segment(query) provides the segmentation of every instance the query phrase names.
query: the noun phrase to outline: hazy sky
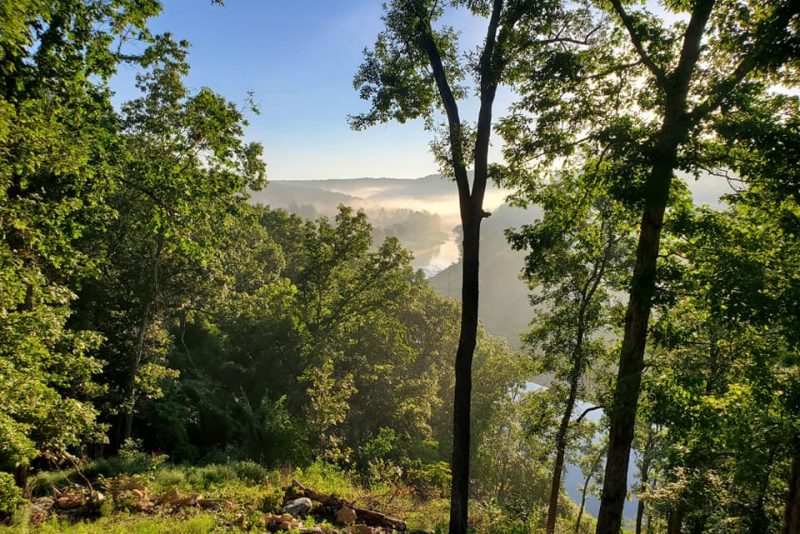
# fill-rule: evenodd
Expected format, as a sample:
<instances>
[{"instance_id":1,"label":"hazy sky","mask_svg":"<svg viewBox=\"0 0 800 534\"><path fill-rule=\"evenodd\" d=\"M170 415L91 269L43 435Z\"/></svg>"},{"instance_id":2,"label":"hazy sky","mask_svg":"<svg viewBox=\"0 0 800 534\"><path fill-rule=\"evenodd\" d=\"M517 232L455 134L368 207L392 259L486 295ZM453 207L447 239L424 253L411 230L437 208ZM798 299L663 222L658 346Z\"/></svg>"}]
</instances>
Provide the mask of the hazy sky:
<instances>
[{"instance_id":1,"label":"hazy sky","mask_svg":"<svg viewBox=\"0 0 800 534\"><path fill-rule=\"evenodd\" d=\"M211 5L210 0L165 0L164 12L152 25L154 32L168 31L191 42L189 61L192 68L188 83L193 89L208 86L235 102L243 101L248 91L253 91L263 113L252 118L248 136L264 143L270 179L340 178L374 176L413 178L436 172L437 168L428 150L429 135L419 121L381 126L356 133L348 128L346 116L366 110L366 103L360 100L352 86L353 75L361 62L362 50L371 44L381 28L381 0L228 0L224 6ZM448 22L461 30L465 44L471 49L480 42L484 22L458 12ZM133 71L123 71L115 81L119 102L135 95L131 88ZM464 105L464 119L474 119L476 108L472 105ZM508 93L502 93L498 98L501 110L508 99Z\"/></svg>"}]
</instances>

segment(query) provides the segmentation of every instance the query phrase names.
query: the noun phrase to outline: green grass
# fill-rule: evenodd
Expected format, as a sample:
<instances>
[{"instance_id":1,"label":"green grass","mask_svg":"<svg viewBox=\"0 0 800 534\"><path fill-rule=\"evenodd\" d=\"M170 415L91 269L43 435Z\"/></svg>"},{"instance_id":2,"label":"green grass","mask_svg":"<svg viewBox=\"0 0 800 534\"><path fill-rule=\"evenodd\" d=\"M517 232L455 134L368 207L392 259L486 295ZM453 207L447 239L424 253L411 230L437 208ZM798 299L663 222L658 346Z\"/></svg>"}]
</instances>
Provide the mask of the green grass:
<instances>
[{"instance_id":1,"label":"green grass","mask_svg":"<svg viewBox=\"0 0 800 534\"><path fill-rule=\"evenodd\" d=\"M412 529L441 529L447 515L447 502L443 499L420 501L409 488L396 487L380 482L363 485L347 472L337 467L318 462L305 468L269 470L254 462L235 462L197 466L171 465L155 457L133 456L100 460L84 467L80 474L75 469L40 473L31 480L33 497L49 495L54 487L65 490L76 484L85 486L85 476L96 489L107 495L98 519L76 522L52 517L45 523L37 525L30 524L30 508L24 505L19 509L11 525L0 526L0 533L70 533L74 534L115 533L126 534L240 532L264 530L260 520L264 512L277 512L284 500L284 490L294 479L310 488L405 518ZM212 512L191 508L184 508L174 515L149 515L129 512L124 501L115 501L111 489L114 481L131 479L144 485L152 498L175 490L181 495L201 495L206 498L224 499L233 503L231 508Z\"/></svg>"},{"instance_id":2,"label":"green grass","mask_svg":"<svg viewBox=\"0 0 800 534\"><path fill-rule=\"evenodd\" d=\"M197 466L171 465L160 459L134 456L104 460L88 464L80 474L73 470L38 473L32 481L33 496L50 494L53 487L66 489L72 484L85 485L84 476L90 479L96 490L106 493L106 501L101 508L99 519L74 522L53 517L41 525L30 525L30 509L26 505L19 508L12 525L0 526L0 534L23 533L40 534L53 533L86 534L102 533L119 534L265 532L261 517L266 512L277 512L284 500L284 490L294 479L306 486L406 520L410 530L418 529L433 532L446 532L450 500L442 497L424 499L418 498L412 488L385 480L364 481L337 467L318 462L304 468L270 470L252 462L235 462ZM211 512L188 506L168 515L164 509L153 515L127 511L125 500L115 501L111 489L112 482L126 477L143 484L152 498L176 490L180 496L201 495L207 498L224 499L233 504L229 508ZM470 506L476 532L495 534L531 534L540 532L541 513L532 511L528 521L514 520L495 505L474 502ZM573 515L570 509L560 521L563 531L574 531ZM593 519L585 515L582 532L592 531ZM307 527L314 523L310 518L305 521Z\"/></svg>"},{"instance_id":3,"label":"green grass","mask_svg":"<svg viewBox=\"0 0 800 534\"><path fill-rule=\"evenodd\" d=\"M188 518L138 516L127 514L117 514L90 522L71 523L63 520L53 519L37 527L30 527L26 525L20 525L2 528L0 532L6 533L22 533L54 534L67 532L73 534L163 534L171 533L180 534L203 534L217 532L233 532L237 531L218 527L217 519L213 515L205 513L199 513Z\"/></svg>"}]
</instances>

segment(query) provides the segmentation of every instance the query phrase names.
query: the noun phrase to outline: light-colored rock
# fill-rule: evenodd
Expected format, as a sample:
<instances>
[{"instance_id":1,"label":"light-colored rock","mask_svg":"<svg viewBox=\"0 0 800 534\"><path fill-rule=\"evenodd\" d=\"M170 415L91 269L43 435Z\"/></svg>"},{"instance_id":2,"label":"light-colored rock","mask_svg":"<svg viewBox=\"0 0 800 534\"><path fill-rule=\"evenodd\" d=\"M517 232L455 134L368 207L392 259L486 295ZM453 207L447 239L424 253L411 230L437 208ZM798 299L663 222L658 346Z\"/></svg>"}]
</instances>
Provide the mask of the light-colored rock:
<instances>
[{"instance_id":1,"label":"light-colored rock","mask_svg":"<svg viewBox=\"0 0 800 534\"><path fill-rule=\"evenodd\" d=\"M301 497L288 502L284 506L281 510L281 513L290 514L296 516L300 516L308 514L312 508L312 501L306 497Z\"/></svg>"}]
</instances>

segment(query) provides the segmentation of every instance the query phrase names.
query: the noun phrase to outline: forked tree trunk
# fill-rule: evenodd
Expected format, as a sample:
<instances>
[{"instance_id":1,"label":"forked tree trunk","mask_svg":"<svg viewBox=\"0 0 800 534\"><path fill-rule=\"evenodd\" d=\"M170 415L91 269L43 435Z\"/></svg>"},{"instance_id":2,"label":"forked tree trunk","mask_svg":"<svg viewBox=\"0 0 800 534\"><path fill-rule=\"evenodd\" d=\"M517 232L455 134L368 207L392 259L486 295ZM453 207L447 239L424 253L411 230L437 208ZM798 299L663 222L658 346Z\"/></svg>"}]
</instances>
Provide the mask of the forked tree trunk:
<instances>
[{"instance_id":1,"label":"forked tree trunk","mask_svg":"<svg viewBox=\"0 0 800 534\"><path fill-rule=\"evenodd\" d=\"M427 9L418 14L425 25L420 36L422 47L429 59L433 76L447 117L452 166L458 191L460 213L463 231L462 286L461 319L459 341L455 361L455 385L454 390L452 472L449 534L467 534L468 528L469 475L472 361L477 339L479 288L479 245L481 220L488 215L482 208L488 176L488 151L491 132L492 108L500 74L494 67L494 53L500 17L505 0L494 0L485 43L480 62L480 105L474 149L474 174L471 188L468 179L463 143L462 127L457 102L448 81L442 58L430 27Z\"/></svg>"}]
</instances>

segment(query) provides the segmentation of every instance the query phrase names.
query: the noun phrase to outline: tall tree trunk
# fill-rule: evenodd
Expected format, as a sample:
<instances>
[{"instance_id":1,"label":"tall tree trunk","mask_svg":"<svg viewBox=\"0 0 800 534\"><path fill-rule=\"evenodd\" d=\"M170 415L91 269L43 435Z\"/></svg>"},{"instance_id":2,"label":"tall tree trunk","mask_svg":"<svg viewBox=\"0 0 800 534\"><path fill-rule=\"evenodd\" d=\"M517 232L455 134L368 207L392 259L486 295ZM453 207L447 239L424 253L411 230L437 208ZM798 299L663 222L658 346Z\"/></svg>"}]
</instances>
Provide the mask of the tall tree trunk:
<instances>
[{"instance_id":1,"label":"tall tree trunk","mask_svg":"<svg viewBox=\"0 0 800 534\"><path fill-rule=\"evenodd\" d=\"M792 463L791 477L789 483L789 489L786 500L784 516L784 534L800 534L800 456L795 456Z\"/></svg>"},{"instance_id":2,"label":"tall tree trunk","mask_svg":"<svg viewBox=\"0 0 800 534\"><path fill-rule=\"evenodd\" d=\"M161 231L158 236L152 267L151 293L142 313L137 343L137 347L131 368L128 392L128 400L127 410L123 415L122 443L132 437L133 420L137 395L136 380L144 356L146 335L153 315L153 311L156 306L160 289L161 258L164 242L164 235Z\"/></svg>"},{"instance_id":3,"label":"tall tree trunk","mask_svg":"<svg viewBox=\"0 0 800 534\"><path fill-rule=\"evenodd\" d=\"M472 374L472 361L477 339L479 292L479 257L480 227L482 219L490 214L483 211L483 201L488 178L488 153L491 131L492 109L500 73L495 70L495 47L500 16L504 6L504 0L494 0L486 36L486 40L480 62L480 104L474 149L474 173L472 187L469 186L462 146L463 141L457 105L446 78L438 50L431 54L431 45L428 53L442 100L447 114L454 171L459 192L460 212L464 232L463 245L461 325L455 367L453 446L451 467L452 479L449 534L466 534L468 528L470 434Z\"/></svg>"},{"instance_id":4,"label":"tall tree trunk","mask_svg":"<svg viewBox=\"0 0 800 534\"><path fill-rule=\"evenodd\" d=\"M642 461L640 477L640 492L638 496L637 510L635 528L635 534L642 534L642 525L644 513L644 503L641 498L641 493L645 491L647 485L649 480L649 475L654 436L652 427L648 427L647 437L642 455Z\"/></svg>"},{"instance_id":5,"label":"tall tree trunk","mask_svg":"<svg viewBox=\"0 0 800 534\"><path fill-rule=\"evenodd\" d=\"M645 526L645 533L647 534L651 534L652 530L652 525L653 513L651 510L647 515L647 520ZM654 480L652 486L654 490L657 484L657 480Z\"/></svg>"},{"instance_id":6,"label":"tall tree trunk","mask_svg":"<svg viewBox=\"0 0 800 534\"><path fill-rule=\"evenodd\" d=\"M561 486L561 480L563 473L568 431L577 397L578 390L583 373L584 362L583 345L586 333L587 315L587 309L604 277L605 270L610 260L612 251L615 241L614 236L608 233L608 241L600 258L594 264L591 275L586 281L580 293L580 303L577 316L575 336L575 345L572 357L573 366L569 374L570 386L567 400L556 438L556 456L553 470L546 528L547 534L554 534ZM601 228L601 236L606 234Z\"/></svg>"},{"instance_id":7,"label":"tall tree trunk","mask_svg":"<svg viewBox=\"0 0 800 534\"><path fill-rule=\"evenodd\" d=\"M663 149L652 169L647 185L648 195L642 219L634 269L625 321L625 330L622 346L619 367L610 414L609 449L597 529L597 534L618 534L622 525L622 517L627 488L627 477L641 382L648 325L655 286L656 263L660 242L660 236L677 149L677 143Z\"/></svg>"},{"instance_id":8,"label":"tall tree trunk","mask_svg":"<svg viewBox=\"0 0 800 534\"><path fill-rule=\"evenodd\" d=\"M637 505L637 510L635 528L635 534L642 534L642 528L644 516L644 505L643 501L639 498Z\"/></svg>"},{"instance_id":9,"label":"tall tree trunk","mask_svg":"<svg viewBox=\"0 0 800 534\"><path fill-rule=\"evenodd\" d=\"M153 303L151 299L146 305L142 314L137 344L137 348L131 370L128 398L128 404L126 412L124 414L124 420L122 430L122 441L123 443L132 437L133 418L135 409L137 391L136 388L136 377L141 366L141 362L143 358L146 334L149 327L151 312Z\"/></svg>"},{"instance_id":10,"label":"tall tree trunk","mask_svg":"<svg viewBox=\"0 0 800 534\"><path fill-rule=\"evenodd\" d=\"M678 503L670 512L668 519L667 530L667 534L681 534L683 524L684 514L684 506L682 503Z\"/></svg>"},{"instance_id":11,"label":"tall tree trunk","mask_svg":"<svg viewBox=\"0 0 800 534\"><path fill-rule=\"evenodd\" d=\"M769 486L769 482L775 457L777 450L777 446L773 445L769 451L767 462L761 474L761 478L756 499L750 519L750 534L759 534L763 532L769 522L765 509L766 494Z\"/></svg>"},{"instance_id":12,"label":"tall tree trunk","mask_svg":"<svg viewBox=\"0 0 800 534\"><path fill-rule=\"evenodd\" d=\"M455 364L455 385L454 390L452 471L449 534L466 534L468 529L469 476L472 361L477 339L479 288L479 245L481 220L488 215L482 208L488 177L488 151L491 133L492 109L500 74L495 61L495 48L500 18L505 0L493 0L485 42L479 65L480 79L480 104L473 155L474 159L474 173L472 187L469 182L463 144L462 126L457 102L449 83L443 61L431 28L429 11L420 3L416 4L421 30L419 35L420 43L429 60L433 77L447 117L451 163L458 191L460 214L464 234L463 239L461 324Z\"/></svg>"},{"instance_id":13,"label":"tall tree trunk","mask_svg":"<svg viewBox=\"0 0 800 534\"><path fill-rule=\"evenodd\" d=\"M606 466L600 511L598 515L597 534L620 534L626 492L629 459L640 390L648 326L656 280L656 267L663 221L679 147L685 140L691 126L699 117L689 117L687 100L693 73L700 56L702 38L716 0L697 0L693 6L691 17L686 27L678 63L672 72L666 74L654 65L643 50L638 51L648 62L664 95L664 113L662 123L649 154L650 170L645 186L644 203L634 269L629 289L629 297L618 372L610 413L609 450ZM626 15L622 17L632 35L635 31ZM621 2L614 0L614 8L622 14Z\"/></svg>"},{"instance_id":14,"label":"tall tree trunk","mask_svg":"<svg viewBox=\"0 0 800 534\"><path fill-rule=\"evenodd\" d=\"M455 366L454 418L453 423L452 478L450 528L451 533L467 533L469 481L470 432L472 374L471 369L476 342L478 319L479 281L479 233L481 216L465 220L464 229L462 269L463 274L462 289L461 326Z\"/></svg>"}]
</instances>

